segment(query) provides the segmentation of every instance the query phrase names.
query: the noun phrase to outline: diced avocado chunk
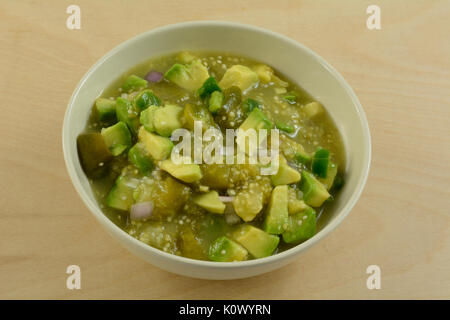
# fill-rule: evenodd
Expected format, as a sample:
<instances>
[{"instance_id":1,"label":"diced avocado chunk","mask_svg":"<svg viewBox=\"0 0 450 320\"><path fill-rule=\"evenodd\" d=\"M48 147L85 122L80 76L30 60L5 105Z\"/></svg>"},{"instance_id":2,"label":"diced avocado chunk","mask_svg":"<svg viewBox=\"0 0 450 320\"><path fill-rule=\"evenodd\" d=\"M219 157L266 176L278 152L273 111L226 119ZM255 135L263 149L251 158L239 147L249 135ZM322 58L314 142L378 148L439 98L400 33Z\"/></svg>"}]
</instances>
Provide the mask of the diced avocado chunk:
<instances>
[{"instance_id":1,"label":"diced avocado chunk","mask_svg":"<svg viewBox=\"0 0 450 320\"><path fill-rule=\"evenodd\" d=\"M311 208L307 208L305 211L289 216L288 226L286 230L282 235L284 242L293 244L297 244L305 241L314 236L316 232L316 216L315 211Z\"/></svg>"},{"instance_id":2,"label":"diced avocado chunk","mask_svg":"<svg viewBox=\"0 0 450 320\"><path fill-rule=\"evenodd\" d=\"M122 173L117 179L114 184L112 188L108 194L105 202L107 206L120 210L129 211L134 201L133 197L133 193L139 182L139 180L132 176L125 173Z\"/></svg>"},{"instance_id":3,"label":"diced avocado chunk","mask_svg":"<svg viewBox=\"0 0 450 320\"><path fill-rule=\"evenodd\" d=\"M213 92L217 91L221 92L221 89L217 83L214 77L208 77L210 78L206 79L202 86L198 89L197 93L200 98L203 99L204 99L210 96Z\"/></svg>"},{"instance_id":4,"label":"diced avocado chunk","mask_svg":"<svg viewBox=\"0 0 450 320\"><path fill-rule=\"evenodd\" d=\"M208 192L203 194L197 195L193 198L193 202L199 206L203 208L212 213L216 213L220 214L224 213L226 205L220 200L219 195L217 191L210 191Z\"/></svg>"},{"instance_id":5,"label":"diced avocado chunk","mask_svg":"<svg viewBox=\"0 0 450 320\"><path fill-rule=\"evenodd\" d=\"M113 157L106 144L101 134L96 132L97 133L86 133L80 134L77 138L77 147L81 165L84 171L88 177L93 178L98 178L106 173L106 165Z\"/></svg>"},{"instance_id":6,"label":"diced avocado chunk","mask_svg":"<svg viewBox=\"0 0 450 320\"><path fill-rule=\"evenodd\" d=\"M263 191L260 185L254 182L250 183L247 189L243 189L239 191L233 200L233 207L237 215L247 222L252 221L263 208L263 204L264 199L263 195Z\"/></svg>"},{"instance_id":7,"label":"diced avocado chunk","mask_svg":"<svg viewBox=\"0 0 450 320\"><path fill-rule=\"evenodd\" d=\"M137 107L140 111L142 111L146 109L150 106L161 106L162 104L161 100L149 89L146 89L142 91L134 98L134 102Z\"/></svg>"},{"instance_id":8,"label":"diced avocado chunk","mask_svg":"<svg viewBox=\"0 0 450 320\"><path fill-rule=\"evenodd\" d=\"M112 155L116 156L120 154L124 151L131 146L131 136L126 124L123 122L119 122L112 126L105 128L101 129L101 135L102 135L106 145L112 154Z\"/></svg>"},{"instance_id":9,"label":"diced avocado chunk","mask_svg":"<svg viewBox=\"0 0 450 320\"><path fill-rule=\"evenodd\" d=\"M214 241L211 245L209 251L209 258L213 261L223 262L242 261L247 259L248 253L246 249L239 244L225 236L222 236Z\"/></svg>"},{"instance_id":10,"label":"diced avocado chunk","mask_svg":"<svg viewBox=\"0 0 450 320\"><path fill-rule=\"evenodd\" d=\"M144 88L147 87L148 83L147 80L141 78L135 75L132 75L127 78L122 86L122 90L125 92L129 92L140 88Z\"/></svg>"},{"instance_id":11,"label":"diced avocado chunk","mask_svg":"<svg viewBox=\"0 0 450 320\"><path fill-rule=\"evenodd\" d=\"M120 97L116 99L116 114L118 120L123 122L127 125L130 130L131 134L136 134L138 130L140 121L139 120L139 110L128 100Z\"/></svg>"},{"instance_id":12,"label":"diced avocado chunk","mask_svg":"<svg viewBox=\"0 0 450 320\"><path fill-rule=\"evenodd\" d=\"M139 140L144 143L144 147L147 153L151 155L153 159L158 161L167 158L170 154L172 150L173 146L172 141L168 138L157 135L149 132L142 126L139 131Z\"/></svg>"},{"instance_id":13,"label":"diced avocado chunk","mask_svg":"<svg viewBox=\"0 0 450 320\"><path fill-rule=\"evenodd\" d=\"M163 107L160 107L155 110L153 116L153 125L155 130L158 134L162 136L169 137L172 133L175 130L182 127L180 119L183 110L180 106L172 104L168 104Z\"/></svg>"},{"instance_id":14,"label":"diced avocado chunk","mask_svg":"<svg viewBox=\"0 0 450 320\"><path fill-rule=\"evenodd\" d=\"M142 142L138 142L131 148L130 149L128 153L128 157L129 161L135 165L139 170L141 173L146 174L152 171L154 167L154 164L150 156L145 149L145 148Z\"/></svg>"},{"instance_id":15,"label":"diced avocado chunk","mask_svg":"<svg viewBox=\"0 0 450 320\"><path fill-rule=\"evenodd\" d=\"M274 186L291 184L300 181L301 177L300 173L295 169L289 166L285 158L281 155L279 157L279 165L278 172L274 175L271 176L271 181Z\"/></svg>"},{"instance_id":16,"label":"diced avocado chunk","mask_svg":"<svg viewBox=\"0 0 450 320\"><path fill-rule=\"evenodd\" d=\"M246 119L241 125L239 129L245 132L249 129L259 130L260 129L271 129L273 126L272 122L269 120L259 108L254 108L251 112Z\"/></svg>"},{"instance_id":17,"label":"diced avocado chunk","mask_svg":"<svg viewBox=\"0 0 450 320\"><path fill-rule=\"evenodd\" d=\"M147 131L152 132L156 131L155 130L154 121L154 117L155 111L159 108L156 106L149 106L148 108L141 112L140 117L140 122L144 127Z\"/></svg>"},{"instance_id":18,"label":"diced avocado chunk","mask_svg":"<svg viewBox=\"0 0 450 320\"><path fill-rule=\"evenodd\" d=\"M302 177L300 188L303 193L303 200L309 205L313 207L320 207L326 199L327 200L330 196L330 195L324 186L310 173L304 170L303 170L301 175Z\"/></svg>"},{"instance_id":19,"label":"diced avocado chunk","mask_svg":"<svg viewBox=\"0 0 450 320\"><path fill-rule=\"evenodd\" d=\"M202 121L202 131L205 131L214 125L214 120L210 112L205 106L201 105L191 104L189 103L185 105L183 115L184 115L185 123L186 128L190 130L194 130L195 121Z\"/></svg>"},{"instance_id":20,"label":"diced avocado chunk","mask_svg":"<svg viewBox=\"0 0 450 320\"><path fill-rule=\"evenodd\" d=\"M295 130L295 128L287 123L280 121L275 121L275 124L276 128L287 133L293 133Z\"/></svg>"},{"instance_id":21,"label":"diced avocado chunk","mask_svg":"<svg viewBox=\"0 0 450 320\"><path fill-rule=\"evenodd\" d=\"M288 186L282 185L283 186L278 186L273 189L270 200L264 223L264 229L267 233L274 234L281 234L285 230L288 219Z\"/></svg>"},{"instance_id":22,"label":"diced avocado chunk","mask_svg":"<svg viewBox=\"0 0 450 320\"><path fill-rule=\"evenodd\" d=\"M181 245L180 243L181 251L183 256L189 258L201 260L208 260L207 253L207 247L203 244L203 240L196 236L190 226L185 226L181 231L180 235Z\"/></svg>"},{"instance_id":23,"label":"diced avocado chunk","mask_svg":"<svg viewBox=\"0 0 450 320\"><path fill-rule=\"evenodd\" d=\"M186 65L176 63L165 73L164 77L170 81L174 83L180 87L190 91L194 91L200 88L202 85L209 77L208 69L203 65L199 59L196 59Z\"/></svg>"},{"instance_id":24,"label":"diced avocado chunk","mask_svg":"<svg viewBox=\"0 0 450 320\"><path fill-rule=\"evenodd\" d=\"M98 98L95 103L95 107L98 115L98 119L101 121L105 122L114 121L116 118L116 102L113 100L108 99L104 98Z\"/></svg>"},{"instance_id":25,"label":"diced avocado chunk","mask_svg":"<svg viewBox=\"0 0 450 320\"><path fill-rule=\"evenodd\" d=\"M177 60L184 64L187 64L191 62L197 58L192 54L191 53L186 51L183 51L179 53L176 58L177 58Z\"/></svg>"},{"instance_id":26,"label":"diced avocado chunk","mask_svg":"<svg viewBox=\"0 0 450 320\"><path fill-rule=\"evenodd\" d=\"M322 148L319 148L315 153L312 159L312 163L311 167L314 174L321 178L325 178L327 175L328 168L330 160L330 151Z\"/></svg>"},{"instance_id":27,"label":"diced avocado chunk","mask_svg":"<svg viewBox=\"0 0 450 320\"><path fill-rule=\"evenodd\" d=\"M325 178L318 178L319 181L324 185L327 190L329 190L332 188L337 175L338 169L338 165L332 162L329 162L327 172L327 174Z\"/></svg>"},{"instance_id":28,"label":"diced avocado chunk","mask_svg":"<svg viewBox=\"0 0 450 320\"><path fill-rule=\"evenodd\" d=\"M208 102L209 110L210 112L215 113L222 108L223 101L224 99L224 95L222 92L218 91L214 91L211 95Z\"/></svg>"},{"instance_id":29,"label":"diced avocado chunk","mask_svg":"<svg viewBox=\"0 0 450 320\"><path fill-rule=\"evenodd\" d=\"M260 229L250 225L243 225L236 230L233 234L233 239L239 243L245 248L246 248L251 255L256 258L261 258L269 256L273 254L279 243L279 237L275 235L271 235Z\"/></svg>"},{"instance_id":30,"label":"diced avocado chunk","mask_svg":"<svg viewBox=\"0 0 450 320\"><path fill-rule=\"evenodd\" d=\"M234 65L226 71L223 77L219 83L219 85L223 90L232 86L236 86L240 88L244 92L255 85L259 79L257 74L249 68L245 66L241 65Z\"/></svg>"},{"instance_id":31,"label":"diced avocado chunk","mask_svg":"<svg viewBox=\"0 0 450 320\"><path fill-rule=\"evenodd\" d=\"M252 68L257 74L262 83L266 83L270 82L272 79L273 73L273 69L268 66L263 64L258 64L260 65L257 65Z\"/></svg>"},{"instance_id":32,"label":"diced avocado chunk","mask_svg":"<svg viewBox=\"0 0 450 320\"><path fill-rule=\"evenodd\" d=\"M198 164L188 163L182 163L178 164L174 163L171 159L167 159L160 163L160 168L176 178L187 183L192 183L198 181L202 178L202 173L200 168Z\"/></svg>"},{"instance_id":33,"label":"diced avocado chunk","mask_svg":"<svg viewBox=\"0 0 450 320\"><path fill-rule=\"evenodd\" d=\"M297 142L287 136L283 134L280 134L280 150L282 153L288 160L293 161L295 160L302 163L307 161L307 159L311 159L310 158L309 154L305 151L303 146ZM300 158L301 156L301 160L300 162Z\"/></svg>"},{"instance_id":34,"label":"diced avocado chunk","mask_svg":"<svg viewBox=\"0 0 450 320\"><path fill-rule=\"evenodd\" d=\"M288 194L289 199L288 200L288 211L289 215L292 215L303 211L310 207L302 200L297 197L297 192L293 188L289 187Z\"/></svg>"},{"instance_id":35,"label":"diced avocado chunk","mask_svg":"<svg viewBox=\"0 0 450 320\"><path fill-rule=\"evenodd\" d=\"M307 104L306 104L303 109L307 117L311 119L323 113L324 111L323 106L318 102L312 102Z\"/></svg>"}]
</instances>

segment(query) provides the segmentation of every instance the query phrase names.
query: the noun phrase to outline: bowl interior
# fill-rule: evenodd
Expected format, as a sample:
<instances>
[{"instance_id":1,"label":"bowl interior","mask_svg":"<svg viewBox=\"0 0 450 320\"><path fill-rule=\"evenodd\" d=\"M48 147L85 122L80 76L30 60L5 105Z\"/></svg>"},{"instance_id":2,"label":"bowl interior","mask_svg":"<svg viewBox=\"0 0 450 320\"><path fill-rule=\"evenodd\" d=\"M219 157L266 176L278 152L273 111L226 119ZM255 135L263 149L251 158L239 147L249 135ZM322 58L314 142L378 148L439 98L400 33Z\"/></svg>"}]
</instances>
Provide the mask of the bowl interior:
<instances>
[{"instance_id":1,"label":"bowl interior","mask_svg":"<svg viewBox=\"0 0 450 320\"><path fill-rule=\"evenodd\" d=\"M76 137L84 129L94 100L120 75L137 64L153 57L184 50L201 50L230 52L252 58L268 64L278 70L305 89L316 99L322 102L334 120L342 136L346 150L346 167L345 185L327 215L321 217L318 234L313 238L320 238L337 225L347 214L353 206L362 191L368 172L370 160L370 137L365 116L355 95L342 77L320 57L307 48L283 36L257 28L237 24L214 22L202 22L200 23L188 23L164 27L140 35L120 45L106 55L90 69L79 84L70 101L63 129L63 145L67 166L72 179L82 197L98 218L102 214L95 200L88 181L82 170L77 156Z\"/></svg>"}]
</instances>

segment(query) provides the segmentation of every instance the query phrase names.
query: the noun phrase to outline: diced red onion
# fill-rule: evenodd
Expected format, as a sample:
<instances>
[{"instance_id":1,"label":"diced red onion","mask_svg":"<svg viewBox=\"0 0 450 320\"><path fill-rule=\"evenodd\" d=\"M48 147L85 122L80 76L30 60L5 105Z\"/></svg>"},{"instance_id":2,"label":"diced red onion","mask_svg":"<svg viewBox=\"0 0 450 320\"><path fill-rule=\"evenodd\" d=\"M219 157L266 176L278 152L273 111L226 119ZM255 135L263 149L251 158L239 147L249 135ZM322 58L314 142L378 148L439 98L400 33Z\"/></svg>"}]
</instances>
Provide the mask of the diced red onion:
<instances>
[{"instance_id":1,"label":"diced red onion","mask_svg":"<svg viewBox=\"0 0 450 320\"><path fill-rule=\"evenodd\" d=\"M234 199L234 197L230 196L219 196L220 201L225 202L223 203L232 202Z\"/></svg>"},{"instance_id":2,"label":"diced red onion","mask_svg":"<svg viewBox=\"0 0 450 320\"><path fill-rule=\"evenodd\" d=\"M146 80L150 82L159 82L163 78L163 74L159 72L155 71L150 71L145 77Z\"/></svg>"},{"instance_id":3,"label":"diced red onion","mask_svg":"<svg viewBox=\"0 0 450 320\"><path fill-rule=\"evenodd\" d=\"M140 202L142 203L137 203L131 206L130 214L130 218L133 220L143 220L148 218L152 216L153 209L154 207L153 202Z\"/></svg>"}]
</instances>

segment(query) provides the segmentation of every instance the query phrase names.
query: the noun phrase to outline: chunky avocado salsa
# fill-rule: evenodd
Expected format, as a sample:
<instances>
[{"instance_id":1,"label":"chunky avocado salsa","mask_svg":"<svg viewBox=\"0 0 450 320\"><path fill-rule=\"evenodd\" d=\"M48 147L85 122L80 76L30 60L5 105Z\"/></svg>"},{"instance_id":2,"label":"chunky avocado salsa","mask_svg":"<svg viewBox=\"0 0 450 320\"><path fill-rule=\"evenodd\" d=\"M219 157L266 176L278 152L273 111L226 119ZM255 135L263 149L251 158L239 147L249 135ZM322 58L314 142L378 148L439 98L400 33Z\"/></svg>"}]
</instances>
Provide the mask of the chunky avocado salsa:
<instances>
[{"instance_id":1,"label":"chunky avocado salsa","mask_svg":"<svg viewBox=\"0 0 450 320\"><path fill-rule=\"evenodd\" d=\"M194 52L183 52L150 60L135 67L115 81L94 103L86 130L77 137L78 152L81 165L90 182L97 200L105 215L131 236L151 246L166 252L194 259L227 262L262 258L290 248L314 236L321 216L326 215L330 205L343 183L344 149L339 133L322 104L267 65L246 58L224 53ZM251 129L258 133L268 129L267 144L278 151L268 164L251 160L244 146L244 161L236 161L237 155L221 154L215 148L211 153L224 162L195 161L195 149L201 153L211 149L208 141L217 140L231 142L235 146L237 134L228 139L230 130L246 132ZM184 151L177 161L172 154L181 144L180 131L194 134L183 141L184 145L193 146L194 153ZM270 174L263 174L261 169L270 167L274 162L277 169ZM203 134L203 141L196 141L195 134ZM265 138L258 136L258 143Z\"/></svg>"}]
</instances>

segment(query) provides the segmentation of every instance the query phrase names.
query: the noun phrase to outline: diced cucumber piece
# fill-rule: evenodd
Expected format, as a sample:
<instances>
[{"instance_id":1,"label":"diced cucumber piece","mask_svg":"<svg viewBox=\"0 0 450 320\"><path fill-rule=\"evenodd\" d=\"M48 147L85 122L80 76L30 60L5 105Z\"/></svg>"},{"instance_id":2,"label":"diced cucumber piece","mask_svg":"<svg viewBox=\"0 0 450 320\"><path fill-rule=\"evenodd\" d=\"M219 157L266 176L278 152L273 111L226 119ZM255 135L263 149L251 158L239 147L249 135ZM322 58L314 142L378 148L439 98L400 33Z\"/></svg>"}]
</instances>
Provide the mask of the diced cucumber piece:
<instances>
[{"instance_id":1,"label":"diced cucumber piece","mask_svg":"<svg viewBox=\"0 0 450 320\"><path fill-rule=\"evenodd\" d=\"M225 236L224 236L217 239L211 244L209 252L209 256L210 260L214 261L223 262L242 261L247 259L248 253L246 249L237 243Z\"/></svg>"},{"instance_id":2,"label":"diced cucumber piece","mask_svg":"<svg viewBox=\"0 0 450 320\"><path fill-rule=\"evenodd\" d=\"M305 211L289 216L288 226L286 230L282 235L284 242L293 244L297 244L305 241L314 236L316 232L316 216L315 211L311 208L307 208Z\"/></svg>"},{"instance_id":3,"label":"diced cucumber piece","mask_svg":"<svg viewBox=\"0 0 450 320\"><path fill-rule=\"evenodd\" d=\"M328 168L330 159L330 151L322 148L319 148L315 153L312 159L312 172L321 178L325 178L327 175Z\"/></svg>"},{"instance_id":4,"label":"diced cucumber piece","mask_svg":"<svg viewBox=\"0 0 450 320\"><path fill-rule=\"evenodd\" d=\"M210 96L213 92L217 91L221 92L221 89L217 83L214 77L209 77L198 90L197 92L198 96L202 99L204 99Z\"/></svg>"},{"instance_id":5,"label":"diced cucumber piece","mask_svg":"<svg viewBox=\"0 0 450 320\"><path fill-rule=\"evenodd\" d=\"M236 230L233 234L233 239L239 243L245 248L246 248L251 255L256 258L261 258L269 256L273 254L279 243L279 236L269 234L262 230L250 225L243 225Z\"/></svg>"},{"instance_id":6,"label":"diced cucumber piece","mask_svg":"<svg viewBox=\"0 0 450 320\"><path fill-rule=\"evenodd\" d=\"M162 104L161 100L149 89L146 89L142 91L134 98L134 102L137 107L140 111L142 111L146 109L150 106L161 106Z\"/></svg>"},{"instance_id":7,"label":"diced cucumber piece","mask_svg":"<svg viewBox=\"0 0 450 320\"><path fill-rule=\"evenodd\" d=\"M269 120L259 108L256 108L252 110L252 111L241 125L239 129L245 132L249 129L259 130L260 129L271 129L273 126L272 122Z\"/></svg>"},{"instance_id":8,"label":"diced cucumber piece","mask_svg":"<svg viewBox=\"0 0 450 320\"><path fill-rule=\"evenodd\" d=\"M101 135L102 135L106 145L112 154L112 155L116 156L120 154L124 151L131 146L131 136L126 124L123 122L119 122L112 126L105 128L101 129Z\"/></svg>"},{"instance_id":9,"label":"diced cucumber piece","mask_svg":"<svg viewBox=\"0 0 450 320\"><path fill-rule=\"evenodd\" d=\"M224 96L222 92L218 91L214 91L211 95L209 99L209 104L208 102L210 112L215 113L221 109L222 107Z\"/></svg>"},{"instance_id":10,"label":"diced cucumber piece","mask_svg":"<svg viewBox=\"0 0 450 320\"><path fill-rule=\"evenodd\" d=\"M152 132L156 131L155 130L154 121L154 117L155 111L159 108L156 106L149 106L148 108L141 112L140 117L140 122L144 127L147 131Z\"/></svg>"},{"instance_id":11,"label":"diced cucumber piece","mask_svg":"<svg viewBox=\"0 0 450 320\"><path fill-rule=\"evenodd\" d=\"M135 75L132 75L127 78L122 86L122 90L125 92L128 92L133 91L140 88L146 88L148 84L148 83L146 80L139 77Z\"/></svg>"},{"instance_id":12,"label":"diced cucumber piece","mask_svg":"<svg viewBox=\"0 0 450 320\"><path fill-rule=\"evenodd\" d=\"M95 107L98 115L98 119L103 122L111 122L115 120L116 118L116 102L113 100L108 99L104 98L98 98L95 103Z\"/></svg>"},{"instance_id":13,"label":"diced cucumber piece","mask_svg":"<svg viewBox=\"0 0 450 320\"><path fill-rule=\"evenodd\" d=\"M257 74L249 68L245 66L241 65L234 65L226 71L224 75L218 85L223 89L230 88L228 87L236 86L240 88L242 92L244 92L252 87L257 83L259 79Z\"/></svg>"},{"instance_id":14,"label":"diced cucumber piece","mask_svg":"<svg viewBox=\"0 0 450 320\"><path fill-rule=\"evenodd\" d=\"M202 178L202 173L200 168L198 164L189 163L185 164L186 163L175 164L171 159L167 159L160 163L160 168L168 173L174 177L178 179L188 183L192 183L198 181Z\"/></svg>"},{"instance_id":15,"label":"diced cucumber piece","mask_svg":"<svg viewBox=\"0 0 450 320\"><path fill-rule=\"evenodd\" d=\"M182 127L182 124L180 119L182 114L183 110L180 106L172 104L168 104L163 107L160 107L155 110L153 116L153 125L156 132L160 135L165 137L169 137L172 133L175 130Z\"/></svg>"},{"instance_id":16,"label":"diced cucumber piece","mask_svg":"<svg viewBox=\"0 0 450 320\"><path fill-rule=\"evenodd\" d=\"M288 185L281 185L283 186L278 186L273 189L270 200L264 223L264 231L271 234L281 234L285 229L287 225L288 219Z\"/></svg>"},{"instance_id":17,"label":"diced cucumber piece","mask_svg":"<svg viewBox=\"0 0 450 320\"><path fill-rule=\"evenodd\" d=\"M168 138L153 134L149 132L142 126L139 130L139 140L143 142L146 152L151 155L154 160L158 161L163 160L169 156L172 150L173 146L172 141Z\"/></svg>"},{"instance_id":18,"label":"diced cucumber piece","mask_svg":"<svg viewBox=\"0 0 450 320\"><path fill-rule=\"evenodd\" d=\"M330 195L324 186L310 173L304 170L303 169L301 176L302 176L300 188L303 193L303 200L309 205L313 207L320 207L324 201L331 197Z\"/></svg>"},{"instance_id":19,"label":"diced cucumber piece","mask_svg":"<svg viewBox=\"0 0 450 320\"><path fill-rule=\"evenodd\" d=\"M217 191L209 191L209 192L202 194L194 196L193 201L194 203L212 213L216 213L220 214L224 213L226 205L220 200L219 195Z\"/></svg>"},{"instance_id":20,"label":"diced cucumber piece","mask_svg":"<svg viewBox=\"0 0 450 320\"><path fill-rule=\"evenodd\" d=\"M248 114L252 112L255 108L260 108L260 103L254 99L248 98L242 103L242 108L246 114Z\"/></svg>"},{"instance_id":21,"label":"diced cucumber piece","mask_svg":"<svg viewBox=\"0 0 450 320\"><path fill-rule=\"evenodd\" d=\"M136 134L139 128L139 112L133 104L128 100L121 97L116 99L116 114L118 120L123 122L127 125L129 129L132 134Z\"/></svg>"},{"instance_id":22,"label":"diced cucumber piece","mask_svg":"<svg viewBox=\"0 0 450 320\"><path fill-rule=\"evenodd\" d=\"M150 156L145 149L145 148L142 142L138 142L131 148L130 149L128 153L128 157L129 161L135 165L139 170L141 173L146 174L152 171L154 167L154 164Z\"/></svg>"},{"instance_id":23,"label":"diced cucumber piece","mask_svg":"<svg viewBox=\"0 0 450 320\"><path fill-rule=\"evenodd\" d=\"M276 121L275 124L276 128L287 133L292 133L296 130L295 129L293 126L281 121Z\"/></svg>"},{"instance_id":24,"label":"diced cucumber piece","mask_svg":"<svg viewBox=\"0 0 450 320\"><path fill-rule=\"evenodd\" d=\"M327 190L330 190L333 185L334 182L338 171L338 165L330 161L328 164L328 166L327 173L325 178L318 178L319 181L324 185Z\"/></svg>"},{"instance_id":25,"label":"diced cucumber piece","mask_svg":"<svg viewBox=\"0 0 450 320\"><path fill-rule=\"evenodd\" d=\"M102 176L106 173L107 164L113 157L100 133L82 133L77 138L77 147L81 165L84 171L88 177L93 178L98 178Z\"/></svg>"},{"instance_id":26,"label":"diced cucumber piece","mask_svg":"<svg viewBox=\"0 0 450 320\"><path fill-rule=\"evenodd\" d=\"M164 77L168 80L174 83L180 87L190 91L194 91L200 88L202 85L209 77L208 69L202 63L198 58L186 65L176 63L165 73Z\"/></svg>"}]
</instances>

